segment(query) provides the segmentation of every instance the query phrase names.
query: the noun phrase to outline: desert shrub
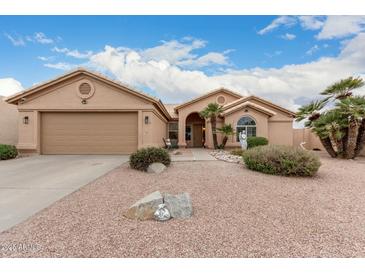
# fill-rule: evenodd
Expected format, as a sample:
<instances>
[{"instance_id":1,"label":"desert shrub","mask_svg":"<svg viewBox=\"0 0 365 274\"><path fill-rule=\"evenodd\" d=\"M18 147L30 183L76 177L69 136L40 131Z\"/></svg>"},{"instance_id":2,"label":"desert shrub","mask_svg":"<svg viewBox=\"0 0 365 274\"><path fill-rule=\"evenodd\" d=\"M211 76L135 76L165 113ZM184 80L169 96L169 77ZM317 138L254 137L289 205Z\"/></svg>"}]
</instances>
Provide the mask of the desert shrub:
<instances>
[{"instance_id":1,"label":"desert shrub","mask_svg":"<svg viewBox=\"0 0 365 274\"><path fill-rule=\"evenodd\" d=\"M318 156L312 152L303 150L299 148L294 148L286 146L269 145L265 146L259 146L246 151L243 155L243 159L247 168L257 171L269 174L288 176L313 176L318 170L321 164Z\"/></svg>"},{"instance_id":2,"label":"desert shrub","mask_svg":"<svg viewBox=\"0 0 365 274\"><path fill-rule=\"evenodd\" d=\"M5 160L15 158L18 154L18 152L15 146L11 145L0 144L0 160Z\"/></svg>"},{"instance_id":3,"label":"desert shrub","mask_svg":"<svg viewBox=\"0 0 365 274\"><path fill-rule=\"evenodd\" d=\"M268 143L268 139L264 137L260 137L252 136L247 138L247 145L248 149L259 146L267 145Z\"/></svg>"},{"instance_id":4,"label":"desert shrub","mask_svg":"<svg viewBox=\"0 0 365 274\"><path fill-rule=\"evenodd\" d=\"M162 148L152 147L148 147L150 148L144 148L140 149L136 152L130 155L130 166L131 168L143 171L147 171L147 169L150 164L158 162L163 164L167 166L169 166L171 162L170 156L166 150Z\"/></svg>"},{"instance_id":5,"label":"desert shrub","mask_svg":"<svg viewBox=\"0 0 365 274\"><path fill-rule=\"evenodd\" d=\"M230 154L238 156L242 156L244 152L245 151L239 148L236 149L232 149L234 150L230 151Z\"/></svg>"}]
</instances>

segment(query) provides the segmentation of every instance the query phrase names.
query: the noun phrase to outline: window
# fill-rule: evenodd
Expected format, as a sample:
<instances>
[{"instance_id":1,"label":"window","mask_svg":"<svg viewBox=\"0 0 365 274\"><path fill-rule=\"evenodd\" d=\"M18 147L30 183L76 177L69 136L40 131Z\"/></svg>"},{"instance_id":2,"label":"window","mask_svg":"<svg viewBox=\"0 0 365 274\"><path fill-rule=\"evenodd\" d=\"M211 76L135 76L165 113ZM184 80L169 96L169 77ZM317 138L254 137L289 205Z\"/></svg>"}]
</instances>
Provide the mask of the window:
<instances>
[{"instance_id":1,"label":"window","mask_svg":"<svg viewBox=\"0 0 365 274\"><path fill-rule=\"evenodd\" d=\"M192 129L191 125L187 125L185 131L185 140L187 141L191 141L192 133Z\"/></svg>"},{"instance_id":2,"label":"window","mask_svg":"<svg viewBox=\"0 0 365 274\"><path fill-rule=\"evenodd\" d=\"M168 138L172 140L177 140L178 138L178 123L176 122L172 122L174 123L169 123L168 126Z\"/></svg>"},{"instance_id":3,"label":"window","mask_svg":"<svg viewBox=\"0 0 365 274\"><path fill-rule=\"evenodd\" d=\"M238 143L239 141L239 134L244 130L247 136L247 137L256 136L256 122L251 118L247 116L243 116L245 117L240 118L238 122L237 121L236 133L236 137Z\"/></svg>"}]
</instances>

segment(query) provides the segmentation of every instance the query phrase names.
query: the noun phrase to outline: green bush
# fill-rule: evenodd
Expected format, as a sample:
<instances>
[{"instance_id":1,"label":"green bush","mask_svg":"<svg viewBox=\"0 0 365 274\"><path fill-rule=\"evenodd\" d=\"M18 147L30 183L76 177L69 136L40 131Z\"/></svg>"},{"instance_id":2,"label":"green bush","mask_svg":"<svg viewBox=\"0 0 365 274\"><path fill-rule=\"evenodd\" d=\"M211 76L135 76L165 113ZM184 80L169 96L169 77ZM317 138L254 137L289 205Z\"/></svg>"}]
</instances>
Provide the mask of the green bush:
<instances>
[{"instance_id":1,"label":"green bush","mask_svg":"<svg viewBox=\"0 0 365 274\"><path fill-rule=\"evenodd\" d=\"M170 156L166 150L162 148L152 147L148 147L150 148L145 148L141 149L134 153L130 155L130 166L131 168L143 171L147 171L148 166L153 163L158 162L164 164L165 166L169 166L171 162Z\"/></svg>"},{"instance_id":2,"label":"green bush","mask_svg":"<svg viewBox=\"0 0 365 274\"><path fill-rule=\"evenodd\" d=\"M15 146L11 145L0 144L0 160L5 160L15 158L18 154L18 152Z\"/></svg>"},{"instance_id":3,"label":"green bush","mask_svg":"<svg viewBox=\"0 0 365 274\"><path fill-rule=\"evenodd\" d=\"M299 148L294 148L286 146L269 145L265 146L260 146L246 151L243 155L243 159L247 168L257 171L269 174L288 176L313 176L318 170L321 164L318 156L312 152L303 150Z\"/></svg>"},{"instance_id":4,"label":"green bush","mask_svg":"<svg viewBox=\"0 0 365 274\"><path fill-rule=\"evenodd\" d=\"M252 136L247 138L247 147L248 149L259 146L267 145L269 140L264 137L256 137Z\"/></svg>"}]
</instances>

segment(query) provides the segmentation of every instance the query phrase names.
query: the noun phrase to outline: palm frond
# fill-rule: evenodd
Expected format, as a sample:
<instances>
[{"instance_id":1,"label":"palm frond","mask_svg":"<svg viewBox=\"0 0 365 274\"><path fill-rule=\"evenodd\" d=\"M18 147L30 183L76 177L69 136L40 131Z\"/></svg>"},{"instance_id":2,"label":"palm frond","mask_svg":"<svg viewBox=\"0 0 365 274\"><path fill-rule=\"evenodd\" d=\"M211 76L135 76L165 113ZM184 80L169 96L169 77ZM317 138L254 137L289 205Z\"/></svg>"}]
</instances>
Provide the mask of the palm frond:
<instances>
[{"instance_id":1,"label":"palm frond","mask_svg":"<svg viewBox=\"0 0 365 274\"><path fill-rule=\"evenodd\" d=\"M320 93L323 95L331 95L329 96L334 97L337 99L343 99L352 95L352 90L359 88L363 86L364 86L364 82L362 78L360 77L355 78L354 77L350 77L341 80L337 82L326 88L323 92Z\"/></svg>"}]
</instances>

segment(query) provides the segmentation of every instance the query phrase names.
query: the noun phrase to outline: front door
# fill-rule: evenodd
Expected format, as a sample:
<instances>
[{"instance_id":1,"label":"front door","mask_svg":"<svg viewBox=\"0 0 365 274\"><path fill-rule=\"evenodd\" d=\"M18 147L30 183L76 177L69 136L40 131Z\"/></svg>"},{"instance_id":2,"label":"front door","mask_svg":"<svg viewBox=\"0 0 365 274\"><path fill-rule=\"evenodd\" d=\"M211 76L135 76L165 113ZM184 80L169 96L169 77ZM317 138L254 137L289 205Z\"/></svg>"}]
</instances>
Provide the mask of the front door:
<instances>
[{"instance_id":1,"label":"front door","mask_svg":"<svg viewBox=\"0 0 365 274\"><path fill-rule=\"evenodd\" d=\"M194 124L193 127L193 147L202 147L203 145L203 137L202 128L202 124Z\"/></svg>"}]
</instances>

